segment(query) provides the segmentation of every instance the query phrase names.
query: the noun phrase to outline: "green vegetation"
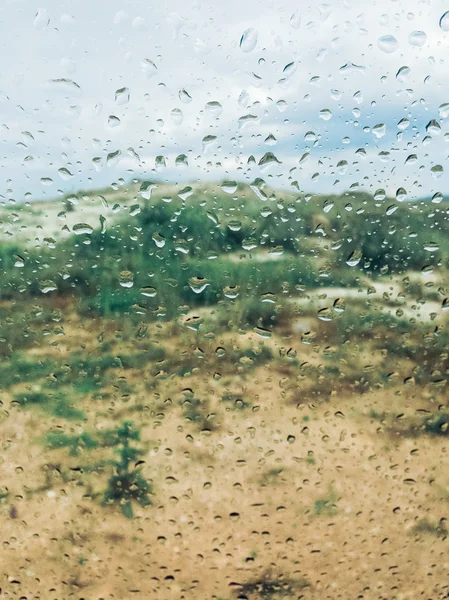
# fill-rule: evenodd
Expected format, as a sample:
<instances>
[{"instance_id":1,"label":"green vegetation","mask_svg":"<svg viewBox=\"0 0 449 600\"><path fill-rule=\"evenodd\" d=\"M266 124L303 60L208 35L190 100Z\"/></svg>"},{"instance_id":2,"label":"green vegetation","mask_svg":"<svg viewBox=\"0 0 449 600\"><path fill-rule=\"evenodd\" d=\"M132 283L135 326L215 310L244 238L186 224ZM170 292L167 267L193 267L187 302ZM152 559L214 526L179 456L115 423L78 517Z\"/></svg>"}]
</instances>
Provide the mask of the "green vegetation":
<instances>
[{"instance_id":1,"label":"green vegetation","mask_svg":"<svg viewBox=\"0 0 449 600\"><path fill-rule=\"evenodd\" d=\"M116 442L117 446L115 451L119 459L113 462L113 475L109 478L102 502L106 505L117 503L123 515L129 518L133 518L133 511L132 502L135 501L143 507L147 506L151 504L150 496L152 489L151 485L143 477L140 470L137 466L132 467L132 463L136 464L137 459L143 454L143 451L131 445L131 442L140 442L140 434L131 421L126 421L110 434L116 437Z\"/></svg>"},{"instance_id":2,"label":"green vegetation","mask_svg":"<svg viewBox=\"0 0 449 600\"><path fill-rule=\"evenodd\" d=\"M433 523L427 519L423 517L411 530L411 535L428 534L433 535L437 537L441 537L445 538L448 534L448 531L445 525L445 519L441 519L439 523Z\"/></svg>"},{"instance_id":3,"label":"green vegetation","mask_svg":"<svg viewBox=\"0 0 449 600\"><path fill-rule=\"evenodd\" d=\"M332 516L336 515L338 511L337 506L337 502L338 498L334 490L330 489L328 493L325 497L317 499L314 503L314 511L316 515L321 516Z\"/></svg>"}]
</instances>

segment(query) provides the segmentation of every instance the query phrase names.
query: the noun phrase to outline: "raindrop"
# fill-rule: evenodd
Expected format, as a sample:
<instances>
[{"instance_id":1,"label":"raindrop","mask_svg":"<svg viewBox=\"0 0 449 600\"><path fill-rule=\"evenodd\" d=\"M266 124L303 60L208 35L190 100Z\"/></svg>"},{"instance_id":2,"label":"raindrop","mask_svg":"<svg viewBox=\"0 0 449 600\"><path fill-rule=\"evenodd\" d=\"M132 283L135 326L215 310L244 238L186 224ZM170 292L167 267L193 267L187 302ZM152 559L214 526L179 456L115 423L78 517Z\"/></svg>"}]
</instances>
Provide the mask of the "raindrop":
<instances>
[{"instance_id":1,"label":"raindrop","mask_svg":"<svg viewBox=\"0 0 449 600\"><path fill-rule=\"evenodd\" d=\"M36 29L38 30L42 30L46 28L49 24L50 23L50 19L48 11L46 8L40 8L36 14L34 18L33 24Z\"/></svg>"},{"instance_id":2,"label":"raindrop","mask_svg":"<svg viewBox=\"0 0 449 600\"><path fill-rule=\"evenodd\" d=\"M247 53L252 51L256 47L258 34L254 28L249 28L244 31L241 37L239 44L242 51Z\"/></svg>"},{"instance_id":3,"label":"raindrop","mask_svg":"<svg viewBox=\"0 0 449 600\"><path fill-rule=\"evenodd\" d=\"M327 213L333 208L335 203L334 202L332 199L326 199L323 205L323 209L325 213Z\"/></svg>"},{"instance_id":4,"label":"raindrop","mask_svg":"<svg viewBox=\"0 0 449 600\"><path fill-rule=\"evenodd\" d=\"M206 112L211 115L211 116L216 118L220 116L223 111L223 108L221 104L217 101L211 101L207 103L206 102L205 108Z\"/></svg>"},{"instance_id":5,"label":"raindrop","mask_svg":"<svg viewBox=\"0 0 449 600\"><path fill-rule=\"evenodd\" d=\"M386 132L386 125L382 123L373 126L372 131L372 132L377 139L379 139L385 136Z\"/></svg>"},{"instance_id":6,"label":"raindrop","mask_svg":"<svg viewBox=\"0 0 449 600\"><path fill-rule=\"evenodd\" d=\"M405 165L408 165L413 164L417 162L417 156L416 154L412 154L408 156L405 161Z\"/></svg>"},{"instance_id":7,"label":"raindrop","mask_svg":"<svg viewBox=\"0 0 449 600\"><path fill-rule=\"evenodd\" d=\"M449 103L444 103L439 106L439 116L443 119L448 117L449 115Z\"/></svg>"},{"instance_id":8,"label":"raindrop","mask_svg":"<svg viewBox=\"0 0 449 600\"><path fill-rule=\"evenodd\" d=\"M404 83L407 79L410 74L411 70L408 66L403 66L397 71L396 75L396 79L402 83Z\"/></svg>"},{"instance_id":9,"label":"raindrop","mask_svg":"<svg viewBox=\"0 0 449 600\"><path fill-rule=\"evenodd\" d=\"M430 135L436 135L440 134L441 130L441 126L439 124L436 120L432 119L426 126L426 132Z\"/></svg>"},{"instance_id":10,"label":"raindrop","mask_svg":"<svg viewBox=\"0 0 449 600\"><path fill-rule=\"evenodd\" d=\"M444 171L443 166L441 165L433 165L430 170L433 177L436 179L440 178L443 175Z\"/></svg>"},{"instance_id":11,"label":"raindrop","mask_svg":"<svg viewBox=\"0 0 449 600\"><path fill-rule=\"evenodd\" d=\"M23 268L25 265L25 259L19 255L18 254L14 254L13 256L14 260L14 267L21 268Z\"/></svg>"},{"instance_id":12,"label":"raindrop","mask_svg":"<svg viewBox=\"0 0 449 600\"><path fill-rule=\"evenodd\" d=\"M400 202L401 202L405 201L407 197L407 193L405 189L401 187L396 191L396 199Z\"/></svg>"},{"instance_id":13,"label":"raindrop","mask_svg":"<svg viewBox=\"0 0 449 600\"><path fill-rule=\"evenodd\" d=\"M208 147L212 145L216 142L217 138L217 136L213 135L208 135L202 138L202 145L203 151L206 151Z\"/></svg>"},{"instance_id":14,"label":"raindrop","mask_svg":"<svg viewBox=\"0 0 449 600\"><path fill-rule=\"evenodd\" d=\"M441 17L439 21L439 25L440 27L443 31L449 31L449 11L446 11Z\"/></svg>"},{"instance_id":15,"label":"raindrop","mask_svg":"<svg viewBox=\"0 0 449 600\"><path fill-rule=\"evenodd\" d=\"M128 103L130 98L130 90L126 87L122 87L124 88L117 89L115 93L115 102L119 105L124 105Z\"/></svg>"},{"instance_id":16,"label":"raindrop","mask_svg":"<svg viewBox=\"0 0 449 600\"><path fill-rule=\"evenodd\" d=\"M199 294L203 292L210 284L210 283L207 279L199 277L191 277L188 281L189 286L192 290L194 293Z\"/></svg>"},{"instance_id":17,"label":"raindrop","mask_svg":"<svg viewBox=\"0 0 449 600\"><path fill-rule=\"evenodd\" d=\"M378 40L378 46L383 52L387 53L391 53L395 51L398 47L398 41L394 36L390 35L383 35Z\"/></svg>"},{"instance_id":18,"label":"raindrop","mask_svg":"<svg viewBox=\"0 0 449 600\"><path fill-rule=\"evenodd\" d=\"M125 288L132 288L134 284L134 276L132 272L127 270L120 272L118 278L120 286L124 287Z\"/></svg>"},{"instance_id":19,"label":"raindrop","mask_svg":"<svg viewBox=\"0 0 449 600\"><path fill-rule=\"evenodd\" d=\"M154 287L148 286L147 287L143 287L140 289L140 293L144 296L149 297L155 297L157 295L157 291Z\"/></svg>"},{"instance_id":20,"label":"raindrop","mask_svg":"<svg viewBox=\"0 0 449 600\"><path fill-rule=\"evenodd\" d=\"M437 243L433 242L428 242L424 244L424 250L431 252L435 252L439 250L439 246Z\"/></svg>"},{"instance_id":21,"label":"raindrop","mask_svg":"<svg viewBox=\"0 0 449 600\"><path fill-rule=\"evenodd\" d=\"M186 155L184 154L180 154L182 155L178 155L175 160L175 165L178 167L187 167L188 165L188 160Z\"/></svg>"},{"instance_id":22,"label":"raindrop","mask_svg":"<svg viewBox=\"0 0 449 600\"><path fill-rule=\"evenodd\" d=\"M282 164L280 160L272 153L268 152L264 154L264 155L259 161L258 165L261 167L267 168L275 164Z\"/></svg>"},{"instance_id":23,"label":"raindrop","mask_svg":"<svg viewBox=\"0 0 449 600\"><path fill-rule=\"evenodd\" d=\"M107 154L106 161L106 165L109 167L114 166L119 162L121 154L121 150L117 150L115 151Z\"/></svg>"},{"instance_id":24,"label":"raindrop","mask_svg":"<svg viewBox=\"0 0 449 600\"><path fill-rule=\"evenodd\" d=\"M165 246L166 242L165 238L159 233L155 232L152 236L152 239L158 248L161 248Z\"/></svg>"},{"instance_id":25,"label":"raindrop","mask_svg":"<svg viewBox=\"0 0 449 600\"><path fill-rule=\"evenodd\" d=\"M357 265L360 261L362 257L362 253L361 250L354 250L349 256L346 261L347 265L352 267Z\"/></svg>"},{"instance_id":26,"label":"raindrop","mask_svg":"<svg viewBox=\"0 0 449 600\"><path fill-rule=\"evenodd\" d=\"M145 58L140 62L140 66L142 71L145 75L145 76L149 78L156 74L157 71L157 67L154 62L147 58Z\"/></svg>"},{"instance_id":27,"label":"raindrop","mask_svg":"<svg viewBox=\"0 0 449 600\"><path fill-rule=\"evenodd\" d=\"M226 181L222 183L221 188L224 192L230 194L234 194L237 190L237 183L234 181Z\"/></svg>"},{"instance_id":28,"label":"raindrop","mask_svg":"<svg viewBox=\"0 0 449 600\"><path fill-rule=\"evenodd\" d=\"M240 290L240 286L236 285L238 286L226 286L223 290L223 292L224 296L230 299L235 299L239 296Z\"/></svg>"},{"instance_id":29,"label":"raindrop","mask_svg":"<svg viewBox=\"0 0 449 600\"><path fill-rule=\"evenodd\" d=\"M267 329L260 327L256 327L255 326L254 331L258 336L262 338L267 339L271 338L272 335L270 331Z\"/></svg>"},{"instance_id":30,"label":"raindrop","mask_svg":"<svg viewBox=\"0 0 449 600\"><path fill-rule=\"evenodd\" d=\"M191 102L192 100L192 98L188 92L183 88L183 89L179 91L178 96L181 102L185 103L186 104Z\"/></svg>"},{"instance_id":31,"label":"raindrop","mask_svg":"<svg viewBox=\"0 0 449 600\"><path fill-rule=\"evenodd\" d=\"M427 36L425 32L423 31L414 31L409 34L408 39L408 43L413 46L421 47L425 44L427 40Z\"/></svg>"},{"instance_id":32,"label":"raindrop","mask_svg":"<svg viewBox=\"0 0 449 600\"><path fill-rule=\"evenodd\" d=\"M67 168L63 167L57 170L61 178L65 181L67 181L73 177L73 175Z\"/></svg>"},{"instance_id":33,"label":"raindrop","mask_svg":"<svg viewBox=\"0 0 449 600\"><path fill-rule=\"evenodd\" d=\"M180 125L183 121L183 114L181 110L177 108L176 108L171 111L170 115L172 120L175 125Z\"/></svg>"},{"instance_id":34,"label":"raindrop","mask_svg":"<svg viewBox=\"0 0 449 600\"><path fill-rule=\"evenodd\" d=\"M322 109L321 111L320 109L319 117L322 119L326 121L330 120L332 117L332 112L328 109Z\"/></svg>"},{"instance_id":35,"label":"raindrop","mask_svg":"<svg viewBox=\"0 0 449 600\"><path fill-rule=\"evenodd\" d=\"M120 119L117 116L113 115L109 115L108 120L108 126L112 128L118 127L121 123Z\"/></svg>"},{"instance_id":36,"label":"raindrop","mask_svg":"<svg viewBox=\"0 0 449 600\"><path fill-rule=\"evenodd\" d=\"M72 231L77 235L85 235L83 234L91 235L93 232L93 227L88 224L84 223L78 223L73 226Z\"/></svg>"},{"instance_id":37,"label":"raindrop","mask_svg":"<svg viewBox=\"0 0 449 600\"><path fill-rule=\"evenodd\" d=\"M55 291L57 290L57 286L55 282L51 280L43 280L39 282L39 288L42 293L46 294L50 292Z\"/></svg>"}]
</instances>

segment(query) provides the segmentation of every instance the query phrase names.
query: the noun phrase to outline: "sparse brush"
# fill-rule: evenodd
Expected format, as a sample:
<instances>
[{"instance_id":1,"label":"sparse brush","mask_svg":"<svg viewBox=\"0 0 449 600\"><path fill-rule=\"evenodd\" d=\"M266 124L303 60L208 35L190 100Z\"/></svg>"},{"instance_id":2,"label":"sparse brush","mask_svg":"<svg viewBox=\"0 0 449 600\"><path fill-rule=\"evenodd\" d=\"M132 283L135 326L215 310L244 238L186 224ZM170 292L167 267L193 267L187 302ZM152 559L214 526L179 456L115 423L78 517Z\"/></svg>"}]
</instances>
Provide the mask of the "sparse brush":
<instances>
[{"instance_id":1,"label":"sparse brush","mask_svg":"<svg viewBox=\"0 0 449 600\"><path fill-rule=\"evenodd\" d=\"M143 453L143 451L131 445L131 441L140 442L140 432L136 429L131 421L124 421L115 431L116 439L119 446L115 451L119 459L113 462L113 466L114 474L109 478L103 500L103 505L119 504L121 512L125 517L130 518L134 517L132 502L135 501L143 507L147 506L151 504L150 496L152 489L151 484L145 480L140 469L131 467Z\"/></svg>"}]
</instances>

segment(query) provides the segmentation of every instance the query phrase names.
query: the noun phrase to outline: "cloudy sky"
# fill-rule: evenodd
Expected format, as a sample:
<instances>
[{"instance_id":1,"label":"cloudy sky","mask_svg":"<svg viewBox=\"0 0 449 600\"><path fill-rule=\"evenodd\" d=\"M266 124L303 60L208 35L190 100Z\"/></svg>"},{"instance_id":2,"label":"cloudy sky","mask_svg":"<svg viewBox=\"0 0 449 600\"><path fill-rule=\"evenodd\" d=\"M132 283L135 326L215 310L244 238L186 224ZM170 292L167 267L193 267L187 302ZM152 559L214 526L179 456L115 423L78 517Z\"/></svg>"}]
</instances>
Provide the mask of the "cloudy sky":
<instances>
[{"instance_id":1,"label":"cloudy sky","mask_svg":"<svg viewBox=\"0 0 449 600\"><path fill-rule=\"evenodd\" d=\"M377 0L373 2L335 0L320 4L303 1L231 0L142 2L131 0L2 0L0 7L2 74L0 81L0 200L53 197L60 191L102 186L135 177L173 181L231 179L249 181L259 177L277 187L295 187L308 192L328 192L362 188L373 192L381 187L391 194L403 187L410 198L448 192L449 110L448 66L449 60L449 17L441 19L449 6L443 2Z\"/></svg>"}]
</instances>

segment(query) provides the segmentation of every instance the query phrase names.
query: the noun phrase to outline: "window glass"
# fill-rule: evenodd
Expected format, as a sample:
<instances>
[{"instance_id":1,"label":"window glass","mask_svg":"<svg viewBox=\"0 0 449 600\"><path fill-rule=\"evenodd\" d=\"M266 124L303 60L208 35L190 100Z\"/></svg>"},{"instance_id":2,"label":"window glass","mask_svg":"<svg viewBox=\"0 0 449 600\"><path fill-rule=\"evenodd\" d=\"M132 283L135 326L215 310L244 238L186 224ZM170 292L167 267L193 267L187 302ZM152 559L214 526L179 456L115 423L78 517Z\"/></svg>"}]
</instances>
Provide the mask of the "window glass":
<instances>
[{"instance_id":1,"label":"window glass","mask_svg":"<svg viewBox=\"0 0 449 600\"><path fill-rule=\"evenodd\" d=\"M0 7L2 74L0 81L0 530L0 597L25 600L200 599L221 600L449 598L448 356L449 256L447 175L449 98L448 88L449 8L444 2L378 0L374 2L168 1L2 0Z\"/></svg>"}]
</instances>

